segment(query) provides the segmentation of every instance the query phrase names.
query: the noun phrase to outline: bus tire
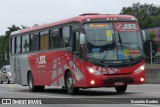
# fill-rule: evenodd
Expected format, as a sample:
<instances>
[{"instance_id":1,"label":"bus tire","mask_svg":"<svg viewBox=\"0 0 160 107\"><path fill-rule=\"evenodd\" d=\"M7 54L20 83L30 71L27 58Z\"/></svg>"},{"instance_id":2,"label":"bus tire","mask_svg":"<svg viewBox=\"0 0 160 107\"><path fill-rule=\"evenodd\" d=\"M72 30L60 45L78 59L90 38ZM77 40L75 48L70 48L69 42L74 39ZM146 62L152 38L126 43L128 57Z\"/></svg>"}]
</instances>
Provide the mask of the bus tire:
<instances>
[{"instance_id":1,"label":"bus tire","mask_svg":"<svg viewBox=\"0 0 160 107\"><path fill-rule=\"evenodd\" d=\"M66 90L68 94L73 95L78 93L79 89L78 87L74 87L73 82L73 78L71 73L69 72L68 72L66 77L65 80L66 86Z\"/></svg>"},{"instance_id":2,"label":"bus tire","mask_svg":"<svg viewBox=\"0 0 160 107\"><path fill-rule=\"evenodd\" d=\"M33 83L33 78L31 73L29 73L28 76L28 81L29 91L34 92L36 91L36 88Z\"/></svg>"},{"instance_id":3,"label":"bus tire","mask_svg":"<svg viewBox=\"0 0 160 107\"><path fill-rule=\"evenodd\" d=\"M29 73L28 77L28 81L29 91L34 92L40 91L44 91L44 86L34 86L33 81L33 77L31 73Z\"/></svg>"},{"instance_id":4,"label":"bus tire","mask_svg":"<svg viewBox=\"0 0 160 107\"><path fill-rule=\"evenodd\" d=\"M126 91L127 87L127 85L122 85L124 86L115 86L115 88L118 93L122 93Z\"/></svg>"}]
</instances>

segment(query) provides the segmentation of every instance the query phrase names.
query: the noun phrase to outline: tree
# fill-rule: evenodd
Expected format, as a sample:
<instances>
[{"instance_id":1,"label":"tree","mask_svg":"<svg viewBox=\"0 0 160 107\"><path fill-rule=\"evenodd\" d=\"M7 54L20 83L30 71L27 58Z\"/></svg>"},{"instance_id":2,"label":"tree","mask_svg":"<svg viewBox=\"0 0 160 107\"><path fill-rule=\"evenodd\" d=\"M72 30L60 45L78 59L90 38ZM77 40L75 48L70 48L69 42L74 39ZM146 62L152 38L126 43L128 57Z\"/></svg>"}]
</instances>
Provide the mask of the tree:
<instances>
[{"instance_id":1,"label":"tree","mask_svg":"<svg viewBox=\"0 0 160 107\"><path fill-rule=\"evenodd\" d=\"M149 40L154 40L155 36L156 38L156 34L153 30L149 30L149 35L148 33Z\"/></svg>"},{"instance_id":2,"label":"tree","mask_svg":"<svg viewBox=\"0 0 160 107\"><path fill-rule=\"evenodd\" d=\"M5 35L1 35L0 38L0 61L3 61L5 57L5 54L8 54L9 56L9 38L12 32L20 30L27 28L29 28L23 25L20 26L20 27L13 24L12 26L7 28L8 29L5 33Z\"/></svg>"},{"instance_id":3,"label":"tree","mask_svg":"<svg viewBox=\"0 0 160 107\"><path fill-rule=\"evenodd\" d=\"M155 27L160 26L160 20L159 22L160 16L160 6L158 6L151 4L146 4L146 3L142 5L143 4L137 3L133 3L132 7L123 7L123 9L122 9L120 14L126 14L135 16L138 20L141 28L143 29Z\"/></svg>"},{"instance_id":4,"label":"tree","mask_svg":"<svg viewBox=\"0 0 160 107\"><path fill-rule=\"evenodd\" d=\"M4 40L2 41L5 41L4 48L4 53L9 53L9 40L10 34L14 31L21 30L21 28L15 25L10 26L12 27L8 27L8 29L5 33Z\"/></svg>"}]
</instances>

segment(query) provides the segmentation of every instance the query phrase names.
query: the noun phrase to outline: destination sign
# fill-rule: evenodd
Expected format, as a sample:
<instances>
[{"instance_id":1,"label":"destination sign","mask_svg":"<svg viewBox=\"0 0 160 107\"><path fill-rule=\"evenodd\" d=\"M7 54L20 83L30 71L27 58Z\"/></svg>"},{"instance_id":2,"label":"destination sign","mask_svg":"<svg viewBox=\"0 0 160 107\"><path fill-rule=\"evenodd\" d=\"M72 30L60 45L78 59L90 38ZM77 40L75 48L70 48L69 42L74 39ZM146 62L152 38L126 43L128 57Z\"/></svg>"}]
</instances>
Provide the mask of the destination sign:
<instances>
[{"instance_id":1,"label":"destination sign","mask_svg":"<svg viewBox=\"0 0 160 107\"><path fill-rule=\"evenodd\" d=\"M88 28L105 28L109 26L108 24L104 23L93 23L95 24L91 23L93 24L88 24Z\"/></svg>"}]
</instances>

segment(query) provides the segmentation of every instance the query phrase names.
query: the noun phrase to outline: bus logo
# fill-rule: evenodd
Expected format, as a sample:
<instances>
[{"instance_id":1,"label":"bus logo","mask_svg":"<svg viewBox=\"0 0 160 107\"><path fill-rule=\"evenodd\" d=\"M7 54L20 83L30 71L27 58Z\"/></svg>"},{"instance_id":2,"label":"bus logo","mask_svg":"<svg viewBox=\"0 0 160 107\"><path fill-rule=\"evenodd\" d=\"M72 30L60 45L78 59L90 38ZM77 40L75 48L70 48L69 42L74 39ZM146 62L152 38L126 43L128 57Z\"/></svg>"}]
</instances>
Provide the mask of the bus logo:
<instances>
[{"instance_id":1,"label":"bus logo","mask_svg":"<svg viewBox=\"0 0 160 107\"><path fill-rule=\"evenodd\" d=\"M44 56L40 56L37 58L37 62L39 65L46 64L46 56L42 55Z\"/></svg>"},{"instance_id":2,"label":"bus logo","mask_svg":"<svg viewBox=\"0 0 160 107\"><path fill-rule=\"evenodd\" d=\"M117 23L115 26L116 30L119 31L137 31L138 29L137 24L131 23Z\"/></svg>"},{"instance_id":3,"label":"bus logo","mask_svg":"<svg viewBox=\"0 0 160 107\"><path fill-rule=\"evenodd\" d=\"M137 29L136 24L124 24L124 27L121 29L128 29L132 30L132 29L136 30Z\"/></svg>"}]
</instances>

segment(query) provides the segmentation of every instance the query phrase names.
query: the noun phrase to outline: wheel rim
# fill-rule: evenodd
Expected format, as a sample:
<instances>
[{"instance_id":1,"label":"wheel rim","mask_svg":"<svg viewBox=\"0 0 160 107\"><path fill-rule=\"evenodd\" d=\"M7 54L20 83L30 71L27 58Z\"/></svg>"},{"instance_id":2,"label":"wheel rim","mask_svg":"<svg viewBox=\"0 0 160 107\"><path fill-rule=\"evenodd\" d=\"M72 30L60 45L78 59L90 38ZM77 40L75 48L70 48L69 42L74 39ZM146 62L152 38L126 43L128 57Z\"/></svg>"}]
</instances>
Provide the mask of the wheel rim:
<instances>
[{"instance_id":1,"label":"wheel rim","mask_svg":"<svg viewBox=\"0 0 160 107\"><path fill-rule=\"evenodd\" d=\"M72 78L70 76L67 80L67 88L68 92L71 92L72 90L73 85Z\"/></svg>"}]
</instances>

